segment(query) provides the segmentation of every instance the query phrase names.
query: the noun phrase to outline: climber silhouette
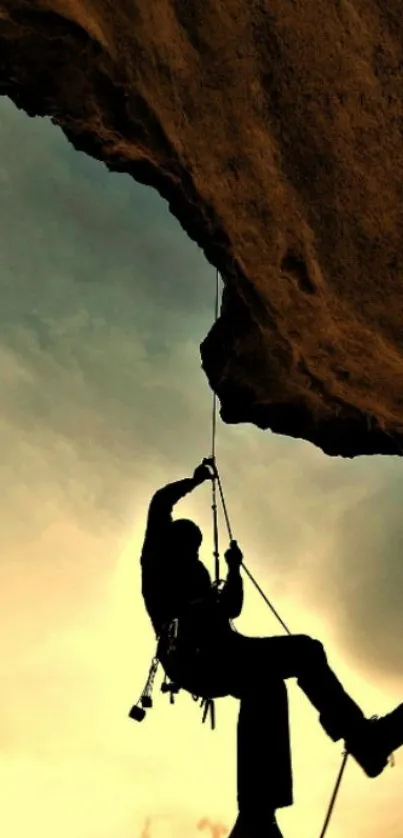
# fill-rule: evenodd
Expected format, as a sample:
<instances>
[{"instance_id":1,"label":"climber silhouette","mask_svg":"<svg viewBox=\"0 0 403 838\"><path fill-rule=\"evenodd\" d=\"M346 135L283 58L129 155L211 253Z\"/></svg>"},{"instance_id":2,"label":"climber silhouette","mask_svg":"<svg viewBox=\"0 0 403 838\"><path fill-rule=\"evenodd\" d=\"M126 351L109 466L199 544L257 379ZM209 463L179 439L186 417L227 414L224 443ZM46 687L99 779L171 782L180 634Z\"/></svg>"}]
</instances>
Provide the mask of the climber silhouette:
<instances>
[{"instance_id":1,"label":"climber silhouette","mask_svg":"<svg viewBox=\"0 0 403 838\"><path fill-rule=\"evenodd\" d=\"M383 771L392 752L403 745L403 703L382 719L366 719L360 708L346 692L328 664L324 648L320 642L305 635L262 637L248 637L236 631L230 622L241 614L243 603L243 584L240 570L243 556L236 542L232 542L225 554L228 572L221 592L213 585L208 571L199 558L202 533L195 523L186 519L172 520L173 506L185 496L214 475L209 466L202 464L196 468L192 477L168 484L156 492L151 500L141 557L143 598L158 640L158 656L169 678L191 693L205 697L232 696L240 700L238 727L238 800L239 816L231 834L231 838L257 838L264 828L267 838L281 838L275 815L276 808L292 805L292 777L290 757L287 696L284 680L294 678L318 712L321 725L333 741L344 740L347 749L369 777L376 777Z\"/></svg>"}]
</instances>

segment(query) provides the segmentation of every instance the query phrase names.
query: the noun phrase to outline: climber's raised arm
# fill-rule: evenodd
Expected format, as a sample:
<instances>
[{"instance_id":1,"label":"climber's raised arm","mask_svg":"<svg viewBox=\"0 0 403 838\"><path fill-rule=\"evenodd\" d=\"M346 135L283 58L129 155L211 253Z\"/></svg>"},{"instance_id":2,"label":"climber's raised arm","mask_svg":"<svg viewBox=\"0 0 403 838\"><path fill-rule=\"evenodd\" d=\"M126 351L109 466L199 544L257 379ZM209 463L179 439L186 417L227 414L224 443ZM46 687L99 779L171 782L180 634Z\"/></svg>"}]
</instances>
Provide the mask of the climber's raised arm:
<instances>
[{"instance_id":1,"label":"climber's raised arm","mask_svg":"<svg viewBox=\"0 0 403 838\"><path fill-rule=\"evenodd\" d=\"M150 503L148 513L146 533L146 538L151 536L155 533L161 535L161 530L172 522L172 511L177 502L188 494L208 479L212 479L212 473L208 466L202 463L195 470L192 477L179 480L168 484L157 490L153 496Z\"/></svg>"},{"instance_id":2,"label":"climber's raised arm","mask_svg":"<svg viewBox=\"0 0 403 838\"><path fill-rule=\"evenodd\" d=\"M243 605L243 582L240 571L243 555L235 540L231 542L230 546L225 554L228 570L226 581L220 595L221 606L229 619L235 619L240 615Z\"/></svg>"}]
</instances>

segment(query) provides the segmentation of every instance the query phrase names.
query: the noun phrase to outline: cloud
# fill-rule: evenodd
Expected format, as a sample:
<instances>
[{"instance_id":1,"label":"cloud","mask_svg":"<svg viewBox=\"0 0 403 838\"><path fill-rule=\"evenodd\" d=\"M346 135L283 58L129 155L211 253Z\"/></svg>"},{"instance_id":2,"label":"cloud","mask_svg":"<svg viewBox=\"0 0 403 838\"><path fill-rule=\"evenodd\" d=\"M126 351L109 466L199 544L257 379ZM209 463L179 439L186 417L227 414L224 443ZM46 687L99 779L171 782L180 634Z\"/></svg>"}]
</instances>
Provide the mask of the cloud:
<instances>
[{"instance_id":1,"label":"cloud","mask_svg":"<svg viewBox=\"0 0 403 838\"><path fill-rule=\"evenodd\" d=\"M180 429L182 458L190 450L193 440L189 411L196 416L197 387L203 382L198 347L209 325L201 278L208 276L205 263L196 247L187 240L161 200L146 188L135 188L127 177L111 176L104 167L73 151L61 134L42 120L29 121L5 100L1 103L8 120L0 144L5 189L0 196L3 223L0 236L3 267L0 277L0 365L6 392L2 407L4 440L17 431L25 449L47 452L31 471L31 483L52 475L71 503L74 497L91 518L90 503L116 518L144 472L144 462L173 456ZM15 166L15 147L20 141L26 150L23 166ZM88 485L87 504L77 485ZM3 469L3 479L8 486L12 473ZM14 457L18 461L18 446L12 447ZM29 129L30 144L23 143Z\"/></svg>"},{"instance_id":2,"label":"cloud","mask_svg":"<svg viewBox=\"0 0 403 838\"><path fill-rule=\"evenodd\" d=\"M329 558L327 578L330 591L330 600L336 613L339 635L361 666L375 670L379 676L386 675L398 678L403 676L403 661L401 653L401 641L403 634L402 596L403 592L403 476L399 462L371 488L366 497L344 511L340 518Z\"/></svg>"}]
</instances>

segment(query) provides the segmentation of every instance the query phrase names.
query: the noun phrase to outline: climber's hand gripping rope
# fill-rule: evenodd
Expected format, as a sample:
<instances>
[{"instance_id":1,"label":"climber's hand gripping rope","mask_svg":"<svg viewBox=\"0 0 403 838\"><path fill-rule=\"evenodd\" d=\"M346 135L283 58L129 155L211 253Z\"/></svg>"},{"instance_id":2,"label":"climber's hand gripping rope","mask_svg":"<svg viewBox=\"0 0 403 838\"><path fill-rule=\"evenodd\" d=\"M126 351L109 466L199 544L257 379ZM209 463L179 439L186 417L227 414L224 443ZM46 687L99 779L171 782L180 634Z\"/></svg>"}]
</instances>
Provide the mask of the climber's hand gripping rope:
<instances>
[{"instance_id":1,"label":"climber's hand gripping rope","mask_svg":"<svg viewBox=\"0 0 403 838\"><path fill-rule=\"evenodd\" d=\"M231 540L229 548L225 552L224 556L229 570L238 569L241 567L243 560L243 554L238 545L236 540Z\"/></svg>"},{"instance_id":2,"label":"climber's hand gripping rope","mask_svg":"<svg viewBox=\"0 0 403 838\"><path fill-rule=\"evenodd\" d=\"M198 465L194 471L193 478L197 485L201 484L207 480L213 480L216 476L214 468L210 460L204 459L200 465Z\"/></svg>"},{"instance_id":3,"label":"climber's hand gripping rope","mask_svg":"<svg viewBox=\"0 0 403 838\"><path fill-rule=\"evenodd\" d=\"M213 480L218 480L218 472L216 464L215 458L211 456L212 457L207 457L202 459L202 465L206 467L209 471L210 477Z\"/></svg>"}]
</instances>

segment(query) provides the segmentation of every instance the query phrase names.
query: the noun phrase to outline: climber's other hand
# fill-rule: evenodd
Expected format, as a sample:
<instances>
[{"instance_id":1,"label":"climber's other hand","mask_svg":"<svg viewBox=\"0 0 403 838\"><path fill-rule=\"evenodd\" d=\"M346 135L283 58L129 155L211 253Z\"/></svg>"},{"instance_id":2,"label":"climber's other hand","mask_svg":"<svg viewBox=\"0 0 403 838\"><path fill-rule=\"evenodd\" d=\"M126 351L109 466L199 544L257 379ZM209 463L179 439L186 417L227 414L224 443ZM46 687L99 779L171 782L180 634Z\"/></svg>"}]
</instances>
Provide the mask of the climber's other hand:
<instances>
[{"instance_id":1,"label":"climber's other hand","mask_svg":"<svg viewBox=\"0 0 403 838\"><path fill-rule=\"evenodd\" d=\"M227 563L229 569L239 569L242 563L243 559L243 554L235 540L233 540L225 553L225 559Z\"/></svg>"}]
</instances>

